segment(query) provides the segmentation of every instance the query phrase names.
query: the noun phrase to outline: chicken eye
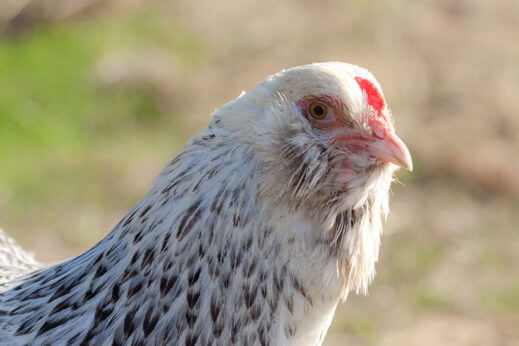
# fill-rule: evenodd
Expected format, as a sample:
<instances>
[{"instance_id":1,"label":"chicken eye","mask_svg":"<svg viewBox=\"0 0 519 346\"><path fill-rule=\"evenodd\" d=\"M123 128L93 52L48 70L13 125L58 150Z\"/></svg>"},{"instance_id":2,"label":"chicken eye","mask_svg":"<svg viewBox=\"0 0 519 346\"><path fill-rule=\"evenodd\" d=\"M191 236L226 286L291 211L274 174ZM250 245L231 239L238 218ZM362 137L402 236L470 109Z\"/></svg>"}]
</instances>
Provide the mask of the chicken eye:
<instances>
[{"instance_id":1,"label":"chicken eye","mask_svg":"<svg viewBox=\"0 0 519 346\"><path fill-rule=\"evenodd\" d=\"M326 118L328 112L327 107L326 105L320 102L312 102L309 107L309 112L311 116L315 119L320 120Z\"/></svg>"}]
</instances>

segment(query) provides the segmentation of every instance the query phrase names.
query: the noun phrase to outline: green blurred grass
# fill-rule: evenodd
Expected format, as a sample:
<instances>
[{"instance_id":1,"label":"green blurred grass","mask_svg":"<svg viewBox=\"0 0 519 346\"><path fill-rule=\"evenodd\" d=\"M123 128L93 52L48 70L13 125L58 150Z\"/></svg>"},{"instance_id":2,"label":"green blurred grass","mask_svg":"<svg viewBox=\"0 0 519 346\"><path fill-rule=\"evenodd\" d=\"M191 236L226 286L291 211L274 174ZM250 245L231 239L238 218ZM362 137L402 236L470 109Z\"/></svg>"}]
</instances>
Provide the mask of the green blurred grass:
<instances>
[{"instance_id":1,"label":"green blurred grass","mask_svg":"<svg viewBox=\"0 0 519 346\"><path fill-rule=\"evenodd\" d=\"M91 167L95 167L95 152L103 151L108 146L115 151L132 145L132 134L137 133L145 138L147 132L149 138L163 127L166 116L154 94L144 88L131 87L115 90L106 90L97 85L95 78L96 62L109 51L159 48L187 67L197 63L203 55L203 46L188 31L157 20L157 16L146 11L126 16L106 18L102 17L81 21L55 23L36 27L16 37L4 37L0 42L0 155L2 162L0 172L0 186L8 187L13 197L9 205L16 209L19 204L39 202L51 193L60 193L61 184L55 177L62 176L78 180L78 186Z\"/></svg>"},{"instance_id":2,"label":"green blurred grass","mask_svg":"<svg viewBox=\"0 0 519 346\"><path fill-rule=\"evenodd\" d=\"M519 281L511 286L499 289L490 290L484 293L481 297L481 301L483 306L488 309L494 311L501 312L505 312L515 314L519 313Z\"/></svg>"},{"instance_id":3,"label":"green blurred grass","mask_svg":"<svg viewBox=\"0 0 519 346\"><path fill-rule=\"evenodd\" d=\"M372 344L376 340L377 332L377 327L374 320L372 316L360 316L355 316L345 317L337 319L336 325L334 326L336 330L342 332L351 334L356 335L361 339L367 343Z\"/></svg>"},{"instance_id":4,"label":"green blurred grass","mask_svg":"<svg viewBox=\"0 0 519 346\"><path fill-rule=\"evenodd\" d=\"M449 302L448 298L443 296L427 287L421 287L418 292L416 296L415 304L417 308L425 310L439 311L443 310L447 310L453 305Z\"/></svg>"}]
</instances>

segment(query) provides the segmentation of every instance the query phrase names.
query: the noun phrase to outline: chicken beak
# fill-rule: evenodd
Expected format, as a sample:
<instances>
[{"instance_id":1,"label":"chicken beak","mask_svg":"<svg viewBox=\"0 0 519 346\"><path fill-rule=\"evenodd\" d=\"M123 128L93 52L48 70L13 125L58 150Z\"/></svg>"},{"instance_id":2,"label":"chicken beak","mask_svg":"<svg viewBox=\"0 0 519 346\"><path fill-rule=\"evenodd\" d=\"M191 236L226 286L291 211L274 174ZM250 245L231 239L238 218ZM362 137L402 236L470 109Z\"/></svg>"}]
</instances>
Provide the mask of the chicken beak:
<instances>
[{"instance_id":1,"label":"chicken beak","mask_svg":"<svg viewBox=\"0 0 519 346\"><path fill-rule=\"evenodd\" d=\"M399 137L394 134L391 134L382 139L378 139L370 145L369 150L372 156L384 162L388 162L407 169L412 172L413 168L412 159L408 149L404 143Z\"/></svg>"}]
</instances>

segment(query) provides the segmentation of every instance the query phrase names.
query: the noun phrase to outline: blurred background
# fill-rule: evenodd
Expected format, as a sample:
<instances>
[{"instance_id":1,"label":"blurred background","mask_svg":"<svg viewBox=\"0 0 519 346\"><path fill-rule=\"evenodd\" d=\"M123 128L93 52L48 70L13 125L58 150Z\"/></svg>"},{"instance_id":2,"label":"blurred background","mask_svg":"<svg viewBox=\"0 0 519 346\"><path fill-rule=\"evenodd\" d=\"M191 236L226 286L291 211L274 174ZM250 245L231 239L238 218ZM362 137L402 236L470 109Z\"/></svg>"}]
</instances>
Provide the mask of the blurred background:
<instances>
[{"instance_id":1,"label":"blurred background","mask_svg":"<svg viewBox=\"0 0 519 346\"><path fill-rule=\"evenodd\" d=\"M205 126L212 111L270 74L287 67L318 61L341 60L368 67L381 83L396 120L397 131L410 148L416 169L412 174L402 171L392 190L392 212L386 225L377 277L368 297L351 296L338 310L325 345L519 345L519 108L519 5L515 0L489 1L482 0L310 1L253 0L209 2L200 1L88 0L4 0L0 2L0 226L44 262L55 262L80 253L101 239L148 190L153 178L182 145Z\"/></svg>"}]
</instances>

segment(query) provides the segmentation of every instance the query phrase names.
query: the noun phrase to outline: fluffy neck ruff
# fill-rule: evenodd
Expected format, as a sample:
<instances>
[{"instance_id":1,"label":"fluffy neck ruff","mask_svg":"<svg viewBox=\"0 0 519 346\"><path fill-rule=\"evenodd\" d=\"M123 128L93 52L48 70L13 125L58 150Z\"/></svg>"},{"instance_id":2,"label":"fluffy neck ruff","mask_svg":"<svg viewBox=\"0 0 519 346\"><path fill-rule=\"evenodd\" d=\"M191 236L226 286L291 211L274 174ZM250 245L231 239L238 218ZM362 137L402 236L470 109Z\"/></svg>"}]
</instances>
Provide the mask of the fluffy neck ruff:
<instances>
[{"instance_id":1,"label":"fluffy neck ruff","mask_svg":"<svg viewBox=\"0 0 519 346\"><path fill-rule=\"evenodd\" d=\"M343 283L340 295L342 300L346 299L350 291L367 295L368 287L375 275L375 264L378 260L380 243L382 232L382 217L386 217L388 210L388 192L392 177L391 169L379 169L371 175L363 192L359 192L362 203L356 208L352 208L336 215L335 220L331 228L327 230L332 235L330 239L330 253L336 258L338 271Z\"/></svg>"},{"instance_id":2,"label":"fluffy neck ruff","mask_svg":"<svg viewBox=\"0 0 519 346\"><path fill-rule=\"evenodd\" d=\"M382 217L387 217L389 191L395 166L388 164L380 165L351 153L338 151L322 142L302 119L294 106L286 103L282 95L278 95L279 99L267 113L279 115L260 125L251 120L247 140L254 147L260 162L258 166L262 172L261 181L258 187L260 197L270 199L273 205L284 205L290 211L303 213L313 224L321 226L314 233L317 243L326 245L326 250L337 265L337 274L341 283L340 298L345 300L349 292L367 294L368 287L375 275L375 264L378 259L382 226ZM344 177L344 161L356 172Z\"/></svg>"},{"instance_id":3,"label":"fluffy neck ruff","mask_svg":"<svg viewBox=\"0 0 519 346\"><path fill-rule=\"evenodd\" d=\"M313 224L319 225L314 234L315 240L336 264L338 278L341 282L339 296L344 302L350 291L366 295L368 291L368 287L375 275L375 264L378 260L380 243L382 232L382 218L387 217L389 189L392 179L392 167L378 167L365 177L354 180L351 185L340 192L333 194L328 201L324 201L325 192L319 189L312 195L305 196L303 200L297 198L298 192L307 191L305 185L310 184L315 180L319 180L305 164L301 163L301 170L293 176L294 186L286 191L281 193L281 185L276 188L274 182L269 190L266 184L261 187L264 194L277 197L278 204L282 201L291 200L289 209L302 210L305 215L311 219ZM349 196L340 198L344 194Z\"/></svg>"}]
</instances>

